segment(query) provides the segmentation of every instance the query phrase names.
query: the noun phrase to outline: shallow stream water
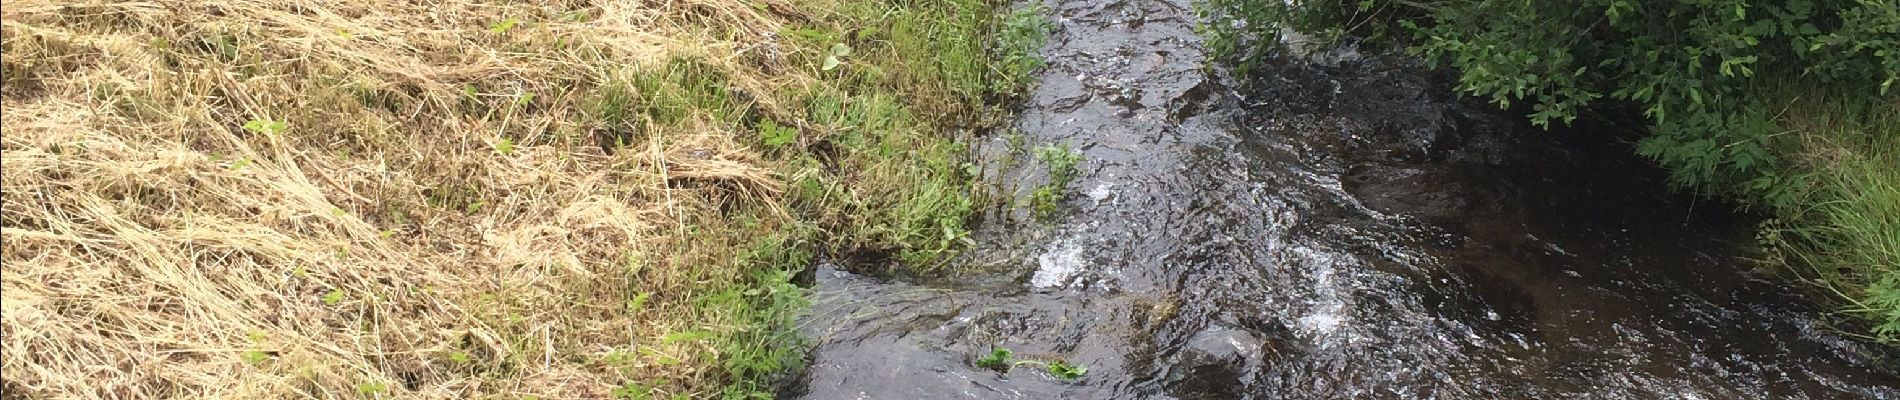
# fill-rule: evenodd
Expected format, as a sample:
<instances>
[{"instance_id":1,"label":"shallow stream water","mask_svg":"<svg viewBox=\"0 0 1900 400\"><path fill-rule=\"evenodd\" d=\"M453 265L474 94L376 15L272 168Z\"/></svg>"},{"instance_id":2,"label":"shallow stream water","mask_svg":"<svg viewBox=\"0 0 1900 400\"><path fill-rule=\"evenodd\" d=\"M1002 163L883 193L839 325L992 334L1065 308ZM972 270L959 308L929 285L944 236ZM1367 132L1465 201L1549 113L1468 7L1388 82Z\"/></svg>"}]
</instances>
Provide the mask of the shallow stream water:
<instances>
[{"instance_id":1,"label":"shallow stream water","mask_svg":"<svg viewBox=\"0 0 1900 400\"><path fill-rule=\"evenodd\" d=\"M1042 53L1050 63L1016 123L1025 144L1069 143L1083 158L1058 217L1044 223L993 216L979 229L980 244L956 261L962 277L923 280L870 276L848 262L817 267L813 313L800 324L816 345L806 370L782 397L810 399L1145 399L1311 398L1900 399L1900 360L1889 350L1852 341L1826 327L1813 308L1783 286L1747 272L1748 222L1729 214L1726 207L1668 193L1658 172L1630 154L1614 124L1588 121L1558 132L1535 129L1516 114L1452 95L1449 78L1402 56L1339 49L1269 60L1243 83L1206 64L1187 1L1050 0L1055 29ZM1038 164L1000 133L978 145L989 172L1011 182L1045 179ZM1065 382L1029 365L1004 374L973 365L994 346L1009 348L1022 360L1063 360L1089 369L1081 379Z\"/></svg>"}]
</instances>

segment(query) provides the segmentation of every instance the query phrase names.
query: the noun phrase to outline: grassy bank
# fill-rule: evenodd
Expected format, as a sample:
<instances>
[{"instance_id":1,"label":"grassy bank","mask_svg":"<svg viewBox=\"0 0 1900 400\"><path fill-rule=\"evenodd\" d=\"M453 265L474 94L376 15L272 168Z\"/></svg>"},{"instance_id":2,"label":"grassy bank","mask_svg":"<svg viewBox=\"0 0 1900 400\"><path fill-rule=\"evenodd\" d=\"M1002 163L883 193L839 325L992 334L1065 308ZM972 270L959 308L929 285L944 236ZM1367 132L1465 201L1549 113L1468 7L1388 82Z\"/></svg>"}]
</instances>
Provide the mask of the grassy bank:
<instances>
[{"instance_id":1,"label":"grassy bank","mask_svg":"<svg viewBox=\"0 0 1900 400\"><path fill-rule=\"evenodd\" d=\"M1869 338L1886 343L1900 343L1900 98L1871 96L1852 90L1827 92L1808 89L1780 91L1786 104L1769 125L1785 135L1793 149L1776 171L1801 190L1782 198L1759 198L1777 218L1763 225L1761 239L1772 267L1815 284L1811 290L1840 305L1842 312L1870 322Z\"/></svg>"},{"instance_id":2,"label":"grassy bank","mask_svg":"<svg viewBox=\"0 0 1900 400\"><path fill-rule=\"evenodd\" d=\"M1533 124L1566 124L1581 115L1628 107L1642 110L1652 129L1636 149L1670 171L1673 186L1773 217L1759 235L1768 266L1803 283L1821 300L1866 323L1844 331L1888 344L1900 344L1900 192L1900 58L1900 3L1893 0L1789 1L1590 0L1577 2L1467 1L1324 1L1292 3L1243 0L1207 0L1203 2L1211 48L1242 67L1272 53L1276 37L1287 28L1331 38L1358 36L1375 44L1399 47L1458 72L1460 92L1526 111Z\"/></svg>"},{"instance_id":3,"label":"grassy bank","mask_svg":"<svg viewBox=\"0 0 1900 400\"><path fill-rule=\"evenodd\" d=\"M421 3L252 1L84 3L26 0L3 4L4 191L0 191L5 392L28 398L760 398L801 356L788 326L805 299L790 278L820 251L876 252L919 266L957 249L977 203L957 134L996 122L999 104L1018 94L1034 64L1034 13L998 13L990 0L919 1L882 0L619 2L605 1Z\"/></svg>"}]
</instances>

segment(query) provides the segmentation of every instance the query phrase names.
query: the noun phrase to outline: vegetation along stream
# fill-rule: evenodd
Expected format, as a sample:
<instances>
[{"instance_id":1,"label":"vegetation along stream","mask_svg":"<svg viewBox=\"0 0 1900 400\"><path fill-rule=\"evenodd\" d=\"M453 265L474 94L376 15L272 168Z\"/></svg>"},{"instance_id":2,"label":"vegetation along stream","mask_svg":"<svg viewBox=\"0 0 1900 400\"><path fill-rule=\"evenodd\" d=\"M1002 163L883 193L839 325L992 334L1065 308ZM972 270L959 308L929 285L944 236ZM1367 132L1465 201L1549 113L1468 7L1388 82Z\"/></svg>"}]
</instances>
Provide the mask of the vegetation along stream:
<instances>
[{"instance_id":1,"label":"vegetation along stream","mask_svg":"<svg viewBox=\"0 0 1900 400\"><path fill-rule=\"evenodd\" d=\"M1056 0L1045 11L1053 22L1039 83L1016 120L1014 133L992 135L977 145L986 175L1018 184L1017 197L1035 205L990 215L976 230L977 245L955 261L956 277L904 278L849 260L820 263L812 311L799 325L816 343L804 372L781 396L808 399L985 398L1608 398L1793 399L1900 398L1900 368L1891 349L1850 337L1820 318L1821 310L1782 283L1747 272L1752 219L1731 214L1727 206L1666 190L1667 175L1630 151L1628 129L1611 122L1583 122L1545 132L1518 114L1455 94L1456 75L1432 70L1406 54L1341 46L1307 54L1276 52L1260 58L1244 78L1208 62L1194 7L1186 1ZM1036 186L1051 182L1063 190L1053 194Z\"/></svg>"},{"instance_id":2,"label":"vegetation along stream","mask_svg":"<svg viewBox=\"0 0 1900 400\"><path fill-rule=\"evenodd\" d=\"M0 0L0 399L1384 399L1900 399L1900 89L1900 0L633 0L486 1L196 0L104 1Z\"/></svg>"}]
</instances>

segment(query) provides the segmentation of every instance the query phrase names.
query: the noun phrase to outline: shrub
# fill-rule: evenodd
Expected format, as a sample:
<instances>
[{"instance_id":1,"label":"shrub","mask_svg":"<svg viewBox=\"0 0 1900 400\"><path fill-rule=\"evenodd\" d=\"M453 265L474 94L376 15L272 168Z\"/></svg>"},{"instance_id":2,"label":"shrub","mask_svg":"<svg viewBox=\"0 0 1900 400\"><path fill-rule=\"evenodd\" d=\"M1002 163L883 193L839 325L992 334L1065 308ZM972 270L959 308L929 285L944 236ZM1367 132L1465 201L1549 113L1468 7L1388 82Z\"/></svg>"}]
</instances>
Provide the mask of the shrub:
<instances>
[{"instance_id":1,"label":"shrub","mask_svg":"<svg viewBox=\"0 0 1900 400\"><path fill-rule=\"evenodd\" d=\"M1848 272L1813 276L1845 302L1849 312L1873 318L1881 340L1900 340L1900 270L1894 269L1896 254L1879 246L1900 235L1900 226L1878 207L1852 207L1852 202L1881 199L1893 176L1835 157L1814 157L1818 153L1847 152L1872 160L1891 160L1892 147L1851 143L1891 143L1900 132L1892 118L1861 118L1848 129L1814 128L1814 122L1892 114L1895 82L1900 80L1900 0L1646 0L1525 1L1521 0L1386 0L1289 2L1247 0L1208 0L1203 4L1210 49L1246 74L1247 66L1275 50L1270 44L1286 28L1333 40L1349 34L1383 44L1400 45L1431 62L1453 67L1459 76L1458 91L1522 110L1539 126L1571 122L1594 107L1632 104L1655 125L1636 150L1670 170L1672 186L1776 214L1796 239L1787 247L1820 270ZM1790 107L1819 102L1825 108L1788 116Z\"/></svg>"}]
</instances>

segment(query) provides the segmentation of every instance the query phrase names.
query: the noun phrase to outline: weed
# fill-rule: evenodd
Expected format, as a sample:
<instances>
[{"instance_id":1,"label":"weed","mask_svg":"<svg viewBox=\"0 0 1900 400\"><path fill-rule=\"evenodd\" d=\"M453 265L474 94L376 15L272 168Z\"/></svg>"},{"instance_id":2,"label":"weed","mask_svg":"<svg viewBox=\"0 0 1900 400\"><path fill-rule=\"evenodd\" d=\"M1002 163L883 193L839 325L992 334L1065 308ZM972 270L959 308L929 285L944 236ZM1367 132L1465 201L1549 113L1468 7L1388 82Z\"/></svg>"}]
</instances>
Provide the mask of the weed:
<instances>
[{"instance_id":1,"label":"weed","mask_svg":"<svg viewBox=\"0 0 1900 400\"><path fill-rule=\"evenodd\" d=\"M1061 359L1054 359L1046 361L1030 359L1018 360L1012 360L1013 354L1008 348L996 347L987 355L974 361L976 366L1006 374L1018 366L1025 365L1038 366L1055 378L1065 381L1072 381L1083 377L1087 372L1087 368Z\"/></svg>"},{"instance_id":2,"label":"weed","mask_svg":"<svg viewBox=\"0 0 1900 400\"><path fill-rule=\"evenodd\" d=\"M325 305L334 306L340 303L345 298L345 293L340 289L333 289L322 297L322 301Z\"/></svg>"},{"instance_id":3,"label":"weed","mask_svg":"<svg viewBox=\"0 0 1900 400\"><path fill-rule=\"evenodd\" d=\"M376 398L389 391L387 384L382 382L373 381L369 382L359 383L356 387L358 394L367 397Z\"/></svg>"},{"instance_id":4,"label":"weed","mask_svg":"<svg viewBox=\"0 0 1900 400\"><path fill-rule=\"evenodd\" d=\"M252 349L254 350L246 350L241 353L241 358L248 364L255 365L259 365L268 360L269 360L270 356L266 351Z\"/></svg>"},{"instance_id":5,"label":"weed","mask_svg":"<svg viewBox=\"0 0 1900 400\"><path fill-rule=\"evenodd\" d=\"M762 144L766 147L775 149L780 148L795 142L798 136L798 129L791 127L782 127L775 122L768 120L760 122L757 129L761 137Z\"/></svg>"},{"instance_id":6,"label":"weed","mask_svg":"<svg viewBox=\"0 0 1900 400\"><path fill-rule=\"evenodd\" d=\"M1010 349L998 347L992 350L990 354L975 361L977 367L990 369L1005 373L1009 372L1011 364L1009 362L1011 355Z\"/></svg>"},{"instance_id":7,"label":"weed","mask_svg":"<svg viewBox=\"0 0 1900 400\"><path fill-rule=\"evenodd\" d=\"M992 81L994 85L990 90L1000 93L1015 93L1025 90L1035 79L1034 73L1042 67L1044 62L1038 54L1046 39L1047 32L1052 29L1052 25L1043 14L1043 4L1032 1L1029 5L1015 10L1002 17L1002 25L998 32L995 55L998 79Z\"/></svg>"},{"instance_id":8,"label":"weed","mask_svg":"<svg viewBox=\"0 0 1900 400\"><path fill-rule=\"evenodd\" d=\"M652 398L653 387L636 382L630 381L620 387L613 390L611 394L615 399L632 400L647 400Z\"/></svg>"},{"instance_id":9,"label":"weed","mask_svg":"<svg viewBox=\"0 0 1900 400\"><path fill-rule=\"evenodd\" d=\"M1070 381L1077 379L1083 376L1087 373L1087 368L1082 366L1069 364L1067 361L1057 360L1047 363L1046 367L1046 371L1053 376L1061 380Z\"/></svg>"},{"instance_id":10,"label":"weed","mask_svg":"<svg viewBox=\"0 0 1900 400\"><path fill-rule=\"evenodd\" d=\"M497 153L506 156L512 155L514 148L514 143L512 139L506 138L502 138L495 142L494 148Z\"/></svg>"},{"instance_id":11,"label":"weed","mask_svg":"<svg viewBox=\"0 0 1900 400\"><path fill-rule=\"evenodd\" d=\"M243 130L258 134L270 136L275 136L287 129L287 124L282 121L275 121L267 119L255 119L246 122L243 126Z\"/></svg>"},{"instance_id":12,"label":"weed","mask_svg":"<svg viewBox=\"0 0 1900 400\"><path fill-rule=\"evenodd\" d=\"M1081 155L1065 144L1051 144L1033 149L1033 153L1045 168L1049 176L1050 181L1033 190L1029 199L1033 213L1039 219L1053 218L1059 211L1059 204L1065 194L1067 187L1076 176Z\"/></svg>"},{"instance_id":13,"label":"weed","mask_svg":"<svg viewBox=\"0 0 1900 400\"><path fill-rule=\"evenodd\" d=\"M823 60L822 70L826 71L830 71L837 68L843 64L842 58L850 55L852 51L851 47L842 43L837 43L832 45Z\"/></svg>"},{"instance_id":14,"label":"weed","mask_svg":"<svg viewBox=\"0 0 1900 400\"><path fill-rule=\"evenodd\" d=\"M520 21L517 19L512 17L493 23L488 26L488 32L495 34L503 34L516 27Z\"/></svg>"}]
</instances>

